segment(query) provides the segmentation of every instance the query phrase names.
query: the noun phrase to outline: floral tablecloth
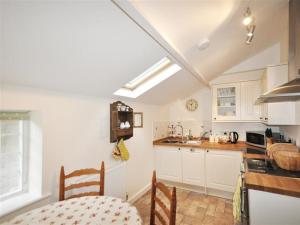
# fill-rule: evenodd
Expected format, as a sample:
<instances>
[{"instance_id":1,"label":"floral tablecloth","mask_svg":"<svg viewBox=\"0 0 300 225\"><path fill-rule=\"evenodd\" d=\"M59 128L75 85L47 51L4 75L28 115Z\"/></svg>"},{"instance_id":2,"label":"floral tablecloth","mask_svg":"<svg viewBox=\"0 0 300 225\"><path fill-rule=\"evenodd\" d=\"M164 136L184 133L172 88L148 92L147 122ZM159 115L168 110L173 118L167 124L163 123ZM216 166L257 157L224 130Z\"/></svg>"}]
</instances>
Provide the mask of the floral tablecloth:
<instances>
[{"instance_id":1,"label":"floral tablecloth","mask_svg":"<svg viewBox=\"0 0 300 225\"><path fill-rule=\"evenodd\" d=\"M76 224L85 225L135 225L139 225L143 224L136 208L130 205L129 203L117 198L105 196L91 196L89 197L84 197L71 199L64 201L53 203L26 213L16 217L10 221L3 224L8 225L20 224L25 225L78 225Z\"/></svg>"}]
</instances>

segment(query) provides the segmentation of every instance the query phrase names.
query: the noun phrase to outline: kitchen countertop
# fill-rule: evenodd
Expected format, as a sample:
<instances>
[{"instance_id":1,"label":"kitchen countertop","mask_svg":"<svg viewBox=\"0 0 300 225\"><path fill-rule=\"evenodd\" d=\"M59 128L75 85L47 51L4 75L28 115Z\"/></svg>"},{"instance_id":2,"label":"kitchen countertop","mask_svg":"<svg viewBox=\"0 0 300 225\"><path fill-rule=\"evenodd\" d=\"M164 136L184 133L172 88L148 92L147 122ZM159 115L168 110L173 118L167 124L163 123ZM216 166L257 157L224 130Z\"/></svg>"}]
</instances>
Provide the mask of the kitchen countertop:
<instances>
[{"instance_id":1,"label":"kitchen countertop","mask_svg":"<svg viewBox=\"0 0 300 225\"><path fill-rule=\"evenodd\" d=\"M234 151L241 151L245 150L248 146L245 142L239 142L235 144L227 143L222 144L216 143L212 143L206 140L200 141L202 142L198 144L178 143L163 143L163 141L169 139L174 140L179 140L181 139L171 138L165 138L161 139L153 141L153 145L167 146L186 147L194 148L209 149L225 150Z\"/></svg>"},{"instance_id":2,"label":"kitchen countertop","mask_svg":"<svg viewBox=\"0 0 300 225\"><path fill-rule=\"evenodd\" d=\"M296 197L300 198L300 179L296 178L280 176L271 175L267 174L254 172L250 172L246 170L245 173L245 184L248 189L250 189L268 192ZM244 158L264 158L267 157L263 155L249 154L244 154Z\"/></svg>"}]
</instances>

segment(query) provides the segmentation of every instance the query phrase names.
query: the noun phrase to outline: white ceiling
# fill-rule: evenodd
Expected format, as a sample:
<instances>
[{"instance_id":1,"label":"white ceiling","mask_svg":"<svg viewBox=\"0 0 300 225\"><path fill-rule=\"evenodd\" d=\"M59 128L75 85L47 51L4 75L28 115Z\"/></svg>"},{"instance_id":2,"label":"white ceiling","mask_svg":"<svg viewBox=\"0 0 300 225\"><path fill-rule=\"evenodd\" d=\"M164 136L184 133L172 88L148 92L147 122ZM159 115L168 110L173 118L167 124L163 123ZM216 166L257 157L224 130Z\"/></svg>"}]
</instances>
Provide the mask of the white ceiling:
<instances>
[{"instance_id":1,"label":"white ceiling","mask_svg":"<svg viewBox=\"0 0 300 225\"><path fill-rule=\"evenodd\" d=\"M179 0L177 1L131 1L133 5L139 12L162 36L188 60L190 64L194 67L209 81L235 65L279 41L282 37L283 30L287 29L287 24L288 0L253 0L249 1L241 0L211 0L183 1ZM249 46L245 44L246 33L245 28L242 24L242 17L249 3L256 20L257 27L253 43ZM211 42L209 48L200 52L196 45L204 38L208 38Z\"/></svg>"},{"instance_id":2,"label":"white ceiling","mask_svg":"<svg viewBox=\"0 0 300 225\"><path fill-rule=\"evenodd\" d=\"M95 1L57 1L45 0L25 1L5 0L0 2L0 27L1 31L0 44L2 57L0 71L2 80L5 84L20 85L81 94L112 97L112 93L137 76L162 58L169 54L109 0ZM251 0L251 7L257 19L257 27L256 34L253 44L249 46L245 45L245 29L241 23L247 1L238 0L158 1L130 1L137 10L161 35L167 42L187 60L189 64L203 75L208 82L233 66L279 41L282 35L282 31L287 28L287 0ZM168 79L135 100L147 103L163 104L178 98L186 96L202 87L198 79L193 76L184 68L174 76ZM197 49L196 44L203 38L209 38L211 42L209 48L201 52Z\"/></svg>"},{"instance_id":3,"label":"white ceiling","mask_svg":"<svg viewBox=\"0 0 300 225\"><path fill-rule=\"evenodd\" d=\"M131 80L168 54L117 7L108 0L105 1L2 1L1 24L1 44L3 60L1 70L2 82L11 85L20 85L81 94L112 97L112 93ZM163 85L147 92L143 97L136 99L139 101L163 104L174 98L172 89L168 90ZM182 93L189 92L192 86L201 85L198 81L194 84L195 80L188 72L182 71L170 81L179 84L184 78L186 85L181 88ZM164 95L157 95L152 92L164 91Z\"/></svg>"}]
</instances>

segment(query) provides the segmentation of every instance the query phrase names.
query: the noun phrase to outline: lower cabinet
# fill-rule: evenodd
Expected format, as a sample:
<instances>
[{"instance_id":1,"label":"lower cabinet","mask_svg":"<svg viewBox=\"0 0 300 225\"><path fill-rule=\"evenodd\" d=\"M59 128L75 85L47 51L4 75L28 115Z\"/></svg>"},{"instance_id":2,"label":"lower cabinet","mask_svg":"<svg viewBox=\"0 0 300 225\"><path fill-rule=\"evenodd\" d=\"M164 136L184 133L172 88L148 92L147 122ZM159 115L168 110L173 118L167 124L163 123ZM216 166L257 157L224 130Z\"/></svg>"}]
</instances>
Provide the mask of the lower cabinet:
<instances>
[{"instance_id":1,"label":"lower cabinet","mask_svg":"<svg viewBox=\"0 0 300 225\"><path fill-rule=\"evenodd\" d=\"M250 189L248 189L249 213L250 225L261 225L265 224L274 225L293 225L300 224L300 213L299 215L300 207L300 199L297 197L295 197L284 195L267 192Z\"/></svg>"},{"instance_id":2,"label":"lower cabinet","mask_svg":"<svg viewBox=\"0 0 300 225\"><path fill-rule=\"evenodd\" d=\"M181 155L180 148L163 146L154 147L156 148L156 169L157 177L161 179L170 180L168 181L182 182L182 172L181 159Z\"/></svg>"},{"instance_id":3,"label":"lower cabinet","mask_svg":"<svg viewBox=\"0 0 300 225\"><path fill-rule=\"evenodd\" d=\"M211 188L229 192L234 192L238 176L240 172L240 165L242 161L242 152L222 150L209 150L188 148L184 148L161 146L155 146L156 168L158 178L160 179L199 186Z\"/></svg>"},{"instance_id":4,"label":"lower cabinet","mask_svg":"<svg viewBox=\"0 0 300 225\"><path fill-rule=\"evenodd\" d=\"M203 150L196 150L192 148L183 148L181 154L182 152L182 182L188 184L200 186L204 186L205 184L205 167L204 163L205 151Z\"/></svg>"},{"instance_id":5,"label":"lower cabinet","mask_svg":"<svg viewBox=\"0 0 300 225\"><path fill-rule=\"evenodd\" d=\"M226 191L230 192L234 192L236 187L237 179L240 173L240 165L242 161L242 153L240 152L216 150L207 150L206 155L206 181L207 187Z\"/></svg>"}]
</instances>

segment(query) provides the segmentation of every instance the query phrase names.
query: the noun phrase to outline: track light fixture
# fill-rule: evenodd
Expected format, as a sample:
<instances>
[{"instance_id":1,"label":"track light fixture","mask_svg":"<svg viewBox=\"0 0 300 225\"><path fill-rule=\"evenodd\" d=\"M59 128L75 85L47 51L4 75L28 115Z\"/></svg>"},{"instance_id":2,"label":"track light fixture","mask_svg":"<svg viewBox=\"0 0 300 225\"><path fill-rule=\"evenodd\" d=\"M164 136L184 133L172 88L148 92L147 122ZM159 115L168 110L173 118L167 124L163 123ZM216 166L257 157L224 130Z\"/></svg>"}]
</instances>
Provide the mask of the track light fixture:
<instances>
[{"instance_id":1,"label":"track light fixture","mask_svg":"<svg viewBox=\"0 0 300 225\"><path fill-rule=\"evenodd\" d=\"M243 24L246 26L250 25L254 20L254 18L249 7L248 7L244 15Z\"/></svg>"},{"instance_id":2,"label":"track light fixture","mask_svg":"<svg viewBox=\"0 0 300 225\"><path fill-rule=\"evenodd\" d=\"M251 9L249 7L245 10L247 11L244 13L243 23L246 27L247 34L246 43L246 44L250 44L252 41L254 36L254 32L256 27L255 22L255 18L252 14Z\"/></svg>"}]
</instances>

